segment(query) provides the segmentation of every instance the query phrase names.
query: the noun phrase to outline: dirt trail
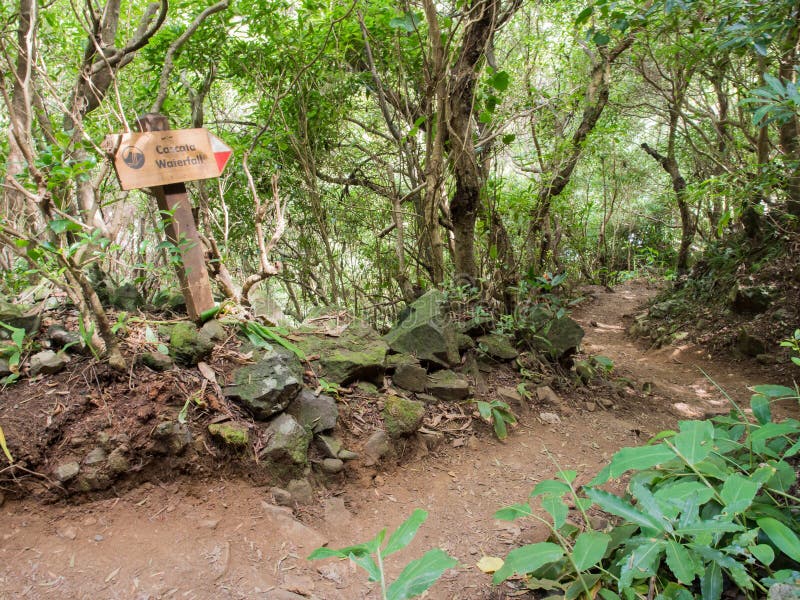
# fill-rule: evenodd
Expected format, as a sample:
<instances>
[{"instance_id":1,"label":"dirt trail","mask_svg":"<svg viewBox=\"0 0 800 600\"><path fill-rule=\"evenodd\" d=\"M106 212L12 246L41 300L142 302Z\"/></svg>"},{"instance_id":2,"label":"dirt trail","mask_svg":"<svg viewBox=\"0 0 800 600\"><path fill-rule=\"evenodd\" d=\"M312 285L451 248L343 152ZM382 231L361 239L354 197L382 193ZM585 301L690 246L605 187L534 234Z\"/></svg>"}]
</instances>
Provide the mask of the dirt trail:
<instances>
[{"instance_id":1,"label":"dirt trail","mask_svg":"<svg viewBox=\"0 0 800 600\"><path fill-rule=\"evenodd\" d=\"M0 599L23 598L166 598L197 599L236 598L350 600L379 597L374 584L347 562L327 561L311 564L304 558L323 541L335 547L366 541L384 527L394 528L416 508L423 508L431 514L409 549L391 557L387 569L392 578L407 561L438 545L460 561L430 592L428 599L491 599L489 578L473 566L482 554L503 556L515 546L544 538L545 531L531 522L503 523L491 518L496 509L525 499L537 481L552 476L557 467L576 469L584 483L618 447L637 444L681 416L723 410L722 396L697 369L701 367L737 399L746 397L748 378L739 365L712 362L696 347L650 351L625 338L623 319L656 292L644 284L626 284L613 293L598 291L592 301L582 304L575 317L586 327L585 351L613 358L617 372L637 383L652 382L654 392L648 397L630 390L620 393L609 410L585 402L594 392L591 388L573 396L564 393L560 424L544 425L537 418L540 409L534 405L505 444L489 436L471 437L458 447L448 444L402 465L378 469L359 468L349 473L336 486L319 494L319 505L292 513L272 506L268 491L242 480L177 481L169 484L146 484L119 497L76 506L7 501L0 511Z\"/></svg>"}]
</instances>

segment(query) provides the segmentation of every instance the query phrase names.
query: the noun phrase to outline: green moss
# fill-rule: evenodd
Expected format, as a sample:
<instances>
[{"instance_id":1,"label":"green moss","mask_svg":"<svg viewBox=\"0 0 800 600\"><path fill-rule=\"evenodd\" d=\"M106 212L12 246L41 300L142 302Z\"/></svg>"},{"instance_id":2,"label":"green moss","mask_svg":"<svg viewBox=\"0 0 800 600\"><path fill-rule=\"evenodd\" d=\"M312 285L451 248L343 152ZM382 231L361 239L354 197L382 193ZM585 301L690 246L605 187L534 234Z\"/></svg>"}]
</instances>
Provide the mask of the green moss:
<instances>
[{"instance_id":1,"label":"green moss","mask_svg":"<svg viewBox=\"0 0 800 600\"><path fill-rule=\"evenodd\" d=\"M213 423L208 426L208 431L212 436L221 440L226 444L235 448L243 448L247 446L249 441L249 434L248 429L244 426L232 423Z\"/></svg>"},{"instance_id":2,"label":"green moss","mask_svg":"<svg viewBox=\"0 0 800 600\"><path fill-rule=\"evenodd\" d=\"M382 414L387 432L391 437L395 438L414 433L421 426L425 411L425 406L422 402L410 400L397 396L389 396L386 400Z\"/></svg>"}]
</instances>

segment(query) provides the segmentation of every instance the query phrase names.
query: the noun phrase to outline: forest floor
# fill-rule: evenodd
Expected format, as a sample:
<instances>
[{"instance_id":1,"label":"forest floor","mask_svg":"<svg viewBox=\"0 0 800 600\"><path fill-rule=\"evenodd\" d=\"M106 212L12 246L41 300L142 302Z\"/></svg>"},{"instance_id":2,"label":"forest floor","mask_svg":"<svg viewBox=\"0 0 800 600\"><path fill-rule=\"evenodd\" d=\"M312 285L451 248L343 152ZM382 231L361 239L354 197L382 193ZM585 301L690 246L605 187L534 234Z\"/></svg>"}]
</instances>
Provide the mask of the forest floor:
<instances>
[{"instance_id":1,"label":"forest floor","mask_svg":"<svg viewBox=\"0 0 800 600\"><path fill-rule=\"evenodd\" d=\"M405 563L433 547L441 547L460 561L429 592L426 598L454 600L530 597L512 583L492 591L489 578L474 566L483 554L503 557L514 547L546 538L546 529L531 520L508 523L492 519L496 509L524 500L538 481L552 477L559 467L578 470L578 483L586 483L619 447L641 444L661 429L673 427L678 419L727 412L730 406L720 388L734 400L748 406L748 385L775 381L774 372L751 361L713 358L702 348L690 344L653 350L625 335L630 317L658 292L646 282L630 282L610 292L597 287L573 315L585 327L584 353L605 355L614 361L616 375L628 378L634 385L623 391L603 386L561 390L560 424L543 424L534 405L503 444L493 438L487 428L477 436L458 437L428 453L422 451L398 465L353 468L338 482L318 495L318 503L292 511L273 506L265 487L240 478L212 475L146 482L118 495L75 505L65 501L47 505L38 500L6 500L0 511L0 598L161 598L200 599L237 598L351 600L380 597L375 584L367 583L364 573L345 561L308 562L304 557L324 542L336 548L368 540L384 527L393 529L419 507L430 514L411 546L388 559L389 580L398 574ZM797 413L797 404L783 410Z\"/></svg>"}]
</instances>

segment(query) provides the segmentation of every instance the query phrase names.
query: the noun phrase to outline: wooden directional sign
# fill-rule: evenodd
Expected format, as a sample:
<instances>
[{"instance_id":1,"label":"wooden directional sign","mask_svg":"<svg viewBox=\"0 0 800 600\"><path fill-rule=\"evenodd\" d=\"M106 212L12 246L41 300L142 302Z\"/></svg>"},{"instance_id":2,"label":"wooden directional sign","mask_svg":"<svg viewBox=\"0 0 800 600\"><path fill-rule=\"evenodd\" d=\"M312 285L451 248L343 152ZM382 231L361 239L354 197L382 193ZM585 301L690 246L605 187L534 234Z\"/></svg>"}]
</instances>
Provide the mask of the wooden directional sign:
<instances>
[{"instance_id":1,"label":"wooden directional sign","mask_svg":"<svg viewBox=\"0 0 800 600\"><path fill-rule=\"evenodd\" d=\"M115 134L107 137L105 145L112 153L115 167L122 189L126 190L167 185L174 183L218 177L222 172L233 150L205 129L195 129L148 131L137 133Z\"/></svg>"}]
</instances>

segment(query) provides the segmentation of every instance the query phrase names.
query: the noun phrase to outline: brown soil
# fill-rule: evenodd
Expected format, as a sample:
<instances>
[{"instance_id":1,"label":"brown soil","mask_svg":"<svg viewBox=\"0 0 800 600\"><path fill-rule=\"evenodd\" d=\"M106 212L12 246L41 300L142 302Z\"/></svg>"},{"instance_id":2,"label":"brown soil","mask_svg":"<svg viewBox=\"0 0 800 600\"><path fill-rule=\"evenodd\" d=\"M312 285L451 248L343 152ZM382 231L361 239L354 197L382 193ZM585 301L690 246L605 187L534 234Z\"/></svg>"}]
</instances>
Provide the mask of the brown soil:
<instances>
[{"instance_id":1,"label":"brown soil","mask_svg":"<svg viewBox=\"0 0 800 600\"><path fill-rule=\"evenodd\" d=\"M79 505L7 499L0 510L3 515L0 548L0 598L240 598L349 600L380 597L375 584L367 583L364 573L345 561L306 562L307 553L326 541L334 548L368 540L384 527L395 528L417 507L429 511L429 518L409 548L389 558L387 569L391 580L405 563L430 548L439 546L460 560L457 568L450 571L428 592L431 599L477 599L506 597L491 590L489 579L474 566L482 555L504 556L512 547L545 538L546 530L532 521L500 522L491 518L496 509L525 499L537 481L553 476L558 467L578 470L580 483L586 482L619 447L638 444L680 418L727 411L726 395L747 405L749 383L774 382L769 371L747 363L710 359L703 349L689 345L651 351L624 336L625 319L655 294L655 288L634 281L611 293L597 288L575 314L586 330L584 352L609 356L615 363L615 375L630 379L632 387L601 381L586 387L561 385L559 406L532 405L506 443L496 442L488 428L478 424L445 436L445 442L429 452L422 444L410 448L402 462L374 468L351 462L344 475L319 490L316 505L296 508L294 515L274 506L266 486L247 477L233 477L221 457L202 463L193 477L168 478L169 470L149 472L152 480ZM63 398L58 412L58 390L48 396L47 384L43 384L46 399L29 418L80 418L70 398ZM113 396L86 399L85 406L105 406L106 418L123 428L125 420ZM560 413L561 423L546 426L537 418L541 410ZM511 383L512 372L503 370L490 378L490 388ZM152 386L167 385L157 397L172 389L181 390L181 382L153 378ZM438 424L444 428L463 426L455 413ZM126 382L97 380L112 389ZM506 585L504 594L521 595ZM797 415L797 404L783 409ZM142 411L147 394L139 393ZM645 382L653 392L642 393Z\"/></svg>"}]
</instances>

